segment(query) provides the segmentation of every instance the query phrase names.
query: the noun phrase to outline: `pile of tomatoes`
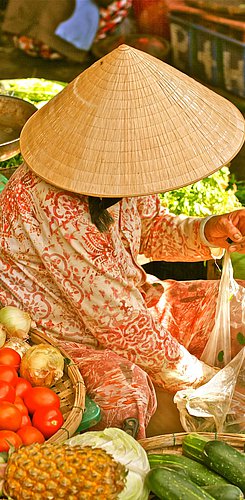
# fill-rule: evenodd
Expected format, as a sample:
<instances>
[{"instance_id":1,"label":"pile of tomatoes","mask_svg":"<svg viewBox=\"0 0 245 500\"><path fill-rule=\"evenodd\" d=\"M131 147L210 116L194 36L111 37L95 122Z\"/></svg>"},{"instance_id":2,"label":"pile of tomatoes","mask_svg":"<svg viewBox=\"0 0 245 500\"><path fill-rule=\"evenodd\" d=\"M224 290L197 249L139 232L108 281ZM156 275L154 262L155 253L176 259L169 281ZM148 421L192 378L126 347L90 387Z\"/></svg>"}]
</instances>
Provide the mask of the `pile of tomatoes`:
<instances>
[{"instance_id":1,"label":"pile of tomatoes","mask_svg":"<svg viewBox=\"0 0 245 500\"><path fill-rule=\"evenodd\" d=\"M11 446L16 448L22 445L28 445L35 442L42 443L56 433L58 429L62 426L64 421L63 416L60 410L60 400L57 394L51 389L47 387L32 387L29 381L19 376L18 373L21 361L21 357L18 352L8 347L4 347L0 349L0 452L9 450Z\"/></svg>"}]
</instances>

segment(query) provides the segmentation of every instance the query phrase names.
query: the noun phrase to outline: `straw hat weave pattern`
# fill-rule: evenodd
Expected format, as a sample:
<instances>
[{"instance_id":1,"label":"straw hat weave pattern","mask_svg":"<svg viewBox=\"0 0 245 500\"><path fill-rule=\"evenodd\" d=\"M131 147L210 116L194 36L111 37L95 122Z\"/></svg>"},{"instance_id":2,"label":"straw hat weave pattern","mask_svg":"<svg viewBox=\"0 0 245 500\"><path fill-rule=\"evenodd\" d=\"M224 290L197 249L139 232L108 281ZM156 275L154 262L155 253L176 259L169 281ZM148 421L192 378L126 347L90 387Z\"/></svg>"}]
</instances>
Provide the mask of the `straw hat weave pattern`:
<instances>
[{"instance_id":1,"label":"straw hat weave pattern","mask_svg":"<svg viewBox=\"0 0 245 500\"><path fill-rule=\"evenodd\" d=\"M22 155L31 169L48 182L63 189L92 196L113 197L137 196L167 191L192 183L211 174L229 162L239 151L244 141L244 118L238 109L230 102L178 70L146 53L125 45L121 45L84 71L61 92L29 119L22 131L20 141Z\"/></svg>"}]
</instances>

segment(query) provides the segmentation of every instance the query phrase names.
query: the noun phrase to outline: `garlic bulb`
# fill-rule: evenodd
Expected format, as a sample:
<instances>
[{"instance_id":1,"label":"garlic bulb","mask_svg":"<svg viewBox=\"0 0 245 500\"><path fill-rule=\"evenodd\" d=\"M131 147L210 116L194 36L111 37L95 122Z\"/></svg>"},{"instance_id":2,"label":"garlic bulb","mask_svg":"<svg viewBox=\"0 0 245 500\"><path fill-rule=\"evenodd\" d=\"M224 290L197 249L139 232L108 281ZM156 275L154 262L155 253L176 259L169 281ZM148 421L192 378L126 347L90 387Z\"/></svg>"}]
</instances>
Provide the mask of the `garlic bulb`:
<instances>
[{"instance_id":1,"label":"garlic bulb","mask_svg":"<svg viewBox=\"0 0 245 500\"><path fill-rule=\"evenodd\" d=\"M6 339L7 334L6 329L3 325L0 324L0 348L4 346Z\"/></svg>"},{"instance_id":2,"label":"garlic bulb","mask_svg":"<svg viewBox=\"0 0 245 500\"><path fill-rule=\"evenodd\" d=\"M14 306L6 306L0 309L0 324L4 325L7 331L7 337L9 338L14 336L19 338L24 339L28 338L28 334L31 326L31 317L27 312L23 311L18 308Z\"/></svg>"},{"instance_id":3,"label":"garlic bulb","mask_svg":"<svg viewBox=\"0 0 245 500\"><path fill-rule=\"evenodd\" d=\"M23 355L20 366L20 376L28 380L33 386L43 386L50 387L63 376L64 366L64 358L58 349L48 344L39 344L32 347Z\"/></svg>"},{"instance_id":4,"label":"garlic bulb","mask_svg":"<svg viewBox=\"0 0 245 500\"><path fill-rule=\"evenodd\" d=\"M4 345L4 347L9 347L13 349L19 353L22 358L27 351L27 350L31 348L30 344L29 344L25 341L16 337L12 337L6 341Z\"/></svg>"}]
</instances>

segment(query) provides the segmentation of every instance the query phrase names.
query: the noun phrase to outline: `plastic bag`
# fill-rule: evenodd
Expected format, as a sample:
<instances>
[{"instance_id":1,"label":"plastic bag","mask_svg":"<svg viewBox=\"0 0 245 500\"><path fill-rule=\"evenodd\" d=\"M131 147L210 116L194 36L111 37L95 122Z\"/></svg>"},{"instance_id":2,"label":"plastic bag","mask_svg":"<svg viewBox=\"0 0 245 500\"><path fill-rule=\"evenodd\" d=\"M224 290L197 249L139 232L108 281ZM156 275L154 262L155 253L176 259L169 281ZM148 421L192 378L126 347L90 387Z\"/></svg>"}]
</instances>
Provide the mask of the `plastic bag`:
<instances>
[{"instance_id":1,"label":"plastic bag","mask_svg":"<svg viewBox=\"0 0 245 500\"><path fill-rule=\"evenodd\" d=\"M233 329L239 328L244 324L245 326L245 289L242 289L233 278L233 271L229 252L225 252L222 273L219 288L214 327L210 335L209 339L201 356L201 360L212 366L222 367L228 364L232 358L231 340L231 316L235 319L240 322L236 324L233 319ZM232 316L231 313L231 307L238 309L240 306L240 313L238 316L234 310Z\"/></svg>"},{"instance_id":2,"label":"plastic bag","mask_svg":"<svg viewBox=\"0 0 245 500\"><path fill-rule=\"evenodd\" d=\"M227 366L222 369L207 383L196 389L190 389L178 391L174 397L174 400L180 413L180 418L183 428L188 432L226 432L245 433L245 346L233 359Z\"/></svg>"},{"instance_id":3,"label":"plastic bag","mask_svg":"<svg viewBox=\"0 0 245 500\"><path fill-rule=\"evenodd\" d=\"M230 254L226 252L224 258L221 280L220 280L214 327L211 332L209 339L200 359L209 365L222 368L209 382L198 388L178 391L173 400L177 405L180 415L181 424L187 432L228 432L245 433L245 347L243 347L245 339L245 289L234 280Z\"/></svg>"}]
</instances>

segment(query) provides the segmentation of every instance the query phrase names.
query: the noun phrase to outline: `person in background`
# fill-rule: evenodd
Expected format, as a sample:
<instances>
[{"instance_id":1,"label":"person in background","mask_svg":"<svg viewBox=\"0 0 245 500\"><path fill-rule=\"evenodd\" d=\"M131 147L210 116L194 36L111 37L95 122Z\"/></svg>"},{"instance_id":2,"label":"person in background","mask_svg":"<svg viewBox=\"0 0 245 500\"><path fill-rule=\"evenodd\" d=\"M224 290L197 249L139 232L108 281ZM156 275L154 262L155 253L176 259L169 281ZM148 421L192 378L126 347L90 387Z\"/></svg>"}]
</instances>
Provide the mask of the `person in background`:
<instances>
[{"instance_id":1,"label":"person in background","mask_svg":"<svg viewBox=\"0 0 245 500\"><path fill-rule=\"evenodd\" d=\"M138 438L178 430L176 413L174 419L169 406L176 391L190 387L197 387L211 379L217 370L199 360L214 326L219 281L198 280L189 282L161 281L147 274L137 261L140 254L153 260L178 261L200 261L222 256L225 249L245 254L245 209L205 218L172 215L161 205L158 193L193 183L219 169L236 155L244 141L244 118L233 104L176 69L144 52L122 45L86 69L70 84L30 118L22 130L20 143L24 164L18 168L0 195L0 301L2 305L13 305L29 312L38 329L54 339L58 346L62 346L77 364L83 376L88 394L101 408L102 419L97 428L111 426L122 427L126 418L136 418L139 422Z\"/></svg>"},{"instance_id":2,"label":"person in background","mask_svg":"<svg viewBox=\"0 0 245 500\"><path fill-rule=\"evenodd\" d=\"M35 0L35 9L32 0L9 0L7 5L2 28L5 33L12 35L15 46L31 56L54 60L66 58L73 61L82 62L87 59L90 48L109 35L117 33L126 17L132 4L132 0L119 0L115 1L107 0Z\"/></svg>"}]
</instances>

